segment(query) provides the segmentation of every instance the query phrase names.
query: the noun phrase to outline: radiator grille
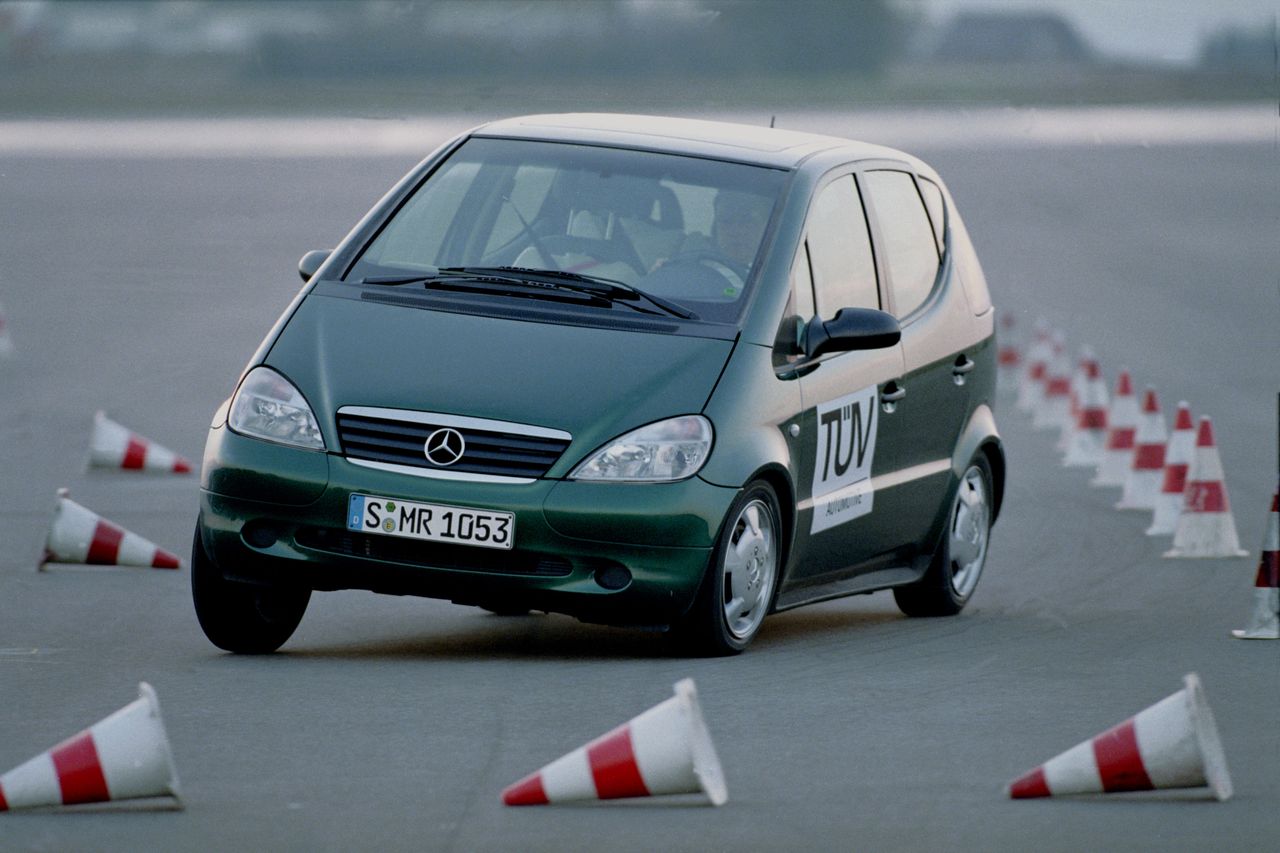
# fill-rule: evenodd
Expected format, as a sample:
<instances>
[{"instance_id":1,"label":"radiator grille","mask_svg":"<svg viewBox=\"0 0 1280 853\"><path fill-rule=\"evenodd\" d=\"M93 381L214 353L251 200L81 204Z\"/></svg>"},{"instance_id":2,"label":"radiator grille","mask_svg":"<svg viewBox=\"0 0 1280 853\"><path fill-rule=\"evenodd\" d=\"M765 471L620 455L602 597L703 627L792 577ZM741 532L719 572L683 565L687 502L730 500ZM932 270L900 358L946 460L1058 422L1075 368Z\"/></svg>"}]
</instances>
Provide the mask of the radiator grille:
<instances>
[{"instance_id":1,"label":"radiator grille","mask_svg":"<svg viewBox=\"0 0 1280 853\"><path fill-rule=\"evenodd\" d=\"M432 423L430 415L410 413L414 419L399 419L392 415L373 416L339 411L337 415L338 432L343 452L348 458L418 468L427 471L437 470L450 472L535 479L543 476L560 457L569 443L568 438L478 428L470 425L459 425L464 419L444 418ZM437 464L426 457L427 440L442 429L451 429L460 435L465 445L460 458L448 465Z\"/></svg>"}]
</instances>

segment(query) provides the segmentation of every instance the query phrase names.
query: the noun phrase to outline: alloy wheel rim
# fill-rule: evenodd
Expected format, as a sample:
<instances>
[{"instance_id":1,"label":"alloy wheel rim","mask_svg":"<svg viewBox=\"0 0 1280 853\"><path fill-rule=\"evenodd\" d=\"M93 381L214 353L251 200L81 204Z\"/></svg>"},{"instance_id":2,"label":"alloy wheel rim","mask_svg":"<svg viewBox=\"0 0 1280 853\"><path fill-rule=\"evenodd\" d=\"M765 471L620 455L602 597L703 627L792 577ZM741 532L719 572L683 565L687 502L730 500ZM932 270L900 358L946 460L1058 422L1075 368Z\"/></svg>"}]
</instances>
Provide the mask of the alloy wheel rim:
<instances>
[{"instance_id":1,"label":"alloy wheel rim","mask_svg":"<svg viewBox=\"0 0 1280 853\"><path fill-rule=\"evenodd\" d=\"M967 599L977 584L985 562L989 537L990 513L986 486L981 472L977 466L970 466L962 478L953 510L949 534L950 538L951 584L954 592L960 599Z\"/></svg>"},{"instance_id":2,"label":"alloy wheel rim","mask_svg":"<svg viewBox=\"0 0 1280 853\"><path fill-rule=\"evenodd\" d=\"M776 524L771 510L765 500L755 499L744 506L735 520L728 546L721 564L723 596L722 602L725 625L730 633L739 640L750 637L759 626L768 607L777 571Z\"/></svg>"}]
</instances>

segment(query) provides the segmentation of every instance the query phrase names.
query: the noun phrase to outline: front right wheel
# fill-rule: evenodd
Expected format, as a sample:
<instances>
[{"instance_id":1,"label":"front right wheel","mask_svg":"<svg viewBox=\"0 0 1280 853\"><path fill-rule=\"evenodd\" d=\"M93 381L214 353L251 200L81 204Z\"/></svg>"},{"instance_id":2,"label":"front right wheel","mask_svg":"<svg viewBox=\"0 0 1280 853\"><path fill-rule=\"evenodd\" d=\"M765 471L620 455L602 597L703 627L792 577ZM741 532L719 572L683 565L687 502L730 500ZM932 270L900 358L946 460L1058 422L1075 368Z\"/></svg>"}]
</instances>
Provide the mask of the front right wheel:
<instances>
[{"instance_id":1,"label":"front right wheel","mask_svg":"<svg viewBox=\"0 0 1280 853\"><path fill-rule=\"evenodd\" d=\"M781 513L775 492L765 481L755 481L747 486L730 507L697 598L677 631L691 652L712 656L739 654L750 644L772 606L781 568Z\"/></svg>"},{"instance_id":2,"label":"front right wheel","mask_svg":"<svg viewBox=\"0 0 1280 853\"><path fill-rule=\"evenodd\" d=\"M962 476L950 508L947 527L924 576L917 582L893 589L895 599L901 611L908 616L944 616L958 614L971 597L985 566L993 514L992 474L985 455L979 453L972 461Z\"/></svg>"},{"instance_id":3,"label":"front right wheel","mask_svg":"<svg viewBox=\"0 0 1280 853\"><path fill-rule=\"evenodd\" d=\"M198 620L208 639L216 646L227 651L243 654L264 654L274 652L289 639L302 619L310 599L311 589L299 587L260 586L228 580L206 552L197 528L192 549L191 577L194 606Z\"/></svg>"}]
</instances>

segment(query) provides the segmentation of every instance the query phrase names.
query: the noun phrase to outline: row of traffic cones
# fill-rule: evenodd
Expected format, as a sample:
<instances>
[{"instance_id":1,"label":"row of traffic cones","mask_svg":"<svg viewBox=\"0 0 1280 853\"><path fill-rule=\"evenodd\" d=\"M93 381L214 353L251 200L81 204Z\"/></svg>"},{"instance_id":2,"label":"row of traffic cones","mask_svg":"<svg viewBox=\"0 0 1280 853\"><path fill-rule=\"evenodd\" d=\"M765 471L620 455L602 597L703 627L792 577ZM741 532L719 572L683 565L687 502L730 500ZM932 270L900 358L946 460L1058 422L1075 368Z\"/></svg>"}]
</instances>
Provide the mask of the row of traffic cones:
<instances>
[{"instance_id":1,"label":"row of traffic cones","mask_svg":"<svg viewBox=\"0 0 1280 853\"><path fill-rule=\"evenodd\" d=\"M505 788L500 797L505 805L519 806L671 795L702 794L716 807L727 802L728 793L723 771L702 714L693 679L683 679L674 686L675 695ZM1219 801L1229 799L1233 789L1217 729L1197 675L1184 676L1184 688L1109 730L1062 753L1012 781L1006 791L1014 799L1126 791L1208 788ZM142 682L138 699L96 724L0 776L0 811L159 798L182 808L178 777L154 689Z\"/></svg>"},{"instance_id":2,"label":"row of traffic cones","mask_svg":"<svg viewBox=\"0 0 1280 853\"><path fill-rule=\"evenodd\" d=\"M1108 395L1095 354L1083 347L1074 373L1067 357L1064 336L1040 320L1025 351L1016 343L1014 316L1006 314L1000 320L1002 342L997 354L1002 384L1016 389L1016 408L1032 416L1034 427L1061 429L1059 447L1064 453L1064 466L1095 468L1091 486L1121 488L1117 509L1152 512L1152 521L1145 531L1148 536L1173 536L1172 547L1163 553L1165 558L1216 558L1248 556L1239 541L1211 419L1202 416L1195 425L1187 402L1178 403L1172 434L1167 431L1156 391L1148 386L1138 401L1129 371L1120 371L1113 396ZM1266 567L1275 563L1274 536L1269 531L1255 582L1259 609L1280 597L1280 578ZM1248 628L1232 632L1233 637L1280 639L1279 617L1256 608Z\"/></svg>"},{"instance_id":3,"label":"row of traffic cones","mask_svg":"<svg viewBox=\"0 0 1280 853\"><path fill-rule=\"evenodd\" d=\"M180 558L142 537L125 529L72 500L67 489L60 489L40 565L41 570L50 563L127 566L176 569L182 566ZM159 474L186 474L192 471L191 463L173 451L132 431L98 411L95 415L88 456L88 465L92 468L105 468Z\"/></svg>"}]
</instances>

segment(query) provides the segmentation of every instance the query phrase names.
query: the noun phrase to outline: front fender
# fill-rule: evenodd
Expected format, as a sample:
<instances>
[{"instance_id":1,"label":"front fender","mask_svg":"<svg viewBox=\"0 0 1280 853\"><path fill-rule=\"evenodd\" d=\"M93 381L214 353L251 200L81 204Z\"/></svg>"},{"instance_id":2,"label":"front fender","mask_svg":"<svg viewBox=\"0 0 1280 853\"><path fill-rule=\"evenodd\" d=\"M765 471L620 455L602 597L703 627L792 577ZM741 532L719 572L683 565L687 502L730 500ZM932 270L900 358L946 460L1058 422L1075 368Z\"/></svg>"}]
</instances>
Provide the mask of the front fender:
<instances>
[{"instance_id":1,"label":"front fender","mask_svg":"<svg viewBox=\"0 0 1280 853\"><path fill-rule=\"evenodd\" d=\"M771 348L741 342L735 349L703 412L711 421L715 430L715 443L710 457L699 475L707 482L725 487L740 488L761 469L773 467L790 472L796 471L795 457L799 450L799 439L789 436L788 427L797 421L802 408L798 381L778 379L773 367Z\"/></svg>"}]
</instances>

